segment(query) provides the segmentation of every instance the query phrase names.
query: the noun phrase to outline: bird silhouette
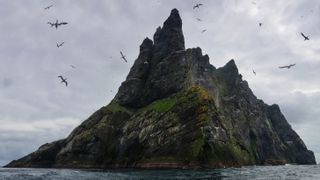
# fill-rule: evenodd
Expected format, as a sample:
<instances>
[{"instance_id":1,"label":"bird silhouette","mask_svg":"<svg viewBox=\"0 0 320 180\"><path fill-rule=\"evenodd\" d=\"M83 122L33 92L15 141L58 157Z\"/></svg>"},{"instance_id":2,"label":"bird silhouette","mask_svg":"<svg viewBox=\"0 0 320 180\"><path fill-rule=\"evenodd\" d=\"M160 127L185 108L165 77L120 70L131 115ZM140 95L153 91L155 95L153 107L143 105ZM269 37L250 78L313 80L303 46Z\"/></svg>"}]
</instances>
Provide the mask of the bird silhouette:
<instances>
[{"instance_id":1,"label":"bird silhouette","mask_svg":"<svg viewBox=\"0 0 320 180\"><path fill-rule=\"evenodd\" d=\"M64 77L60 75L60 76L57 77L61 79L61 83L65 83L66 86L68 86L68 82L67 81L66 82L67 78L62 78Z\"/></svg>"},{"instance_id":2,"label":"bird silhouette","mask_svg":"<svg viewBox=\"0 0 320 180\"><path fill-rule=\"evenodd\" d=\"M121 52L123 51L120 51L121 57L126 63L127 61L127 60L123 53Z\"/></svg>"},{"instance_id":3,"label":"bird silhouette","mask_svg":"<svg viewBox=\"0 0 320 180\"><path fill-rule=\"evenodd\" d=\"M51 8L52 7L54 6L52 5L46 7L43 9L47 10Z\"/></svg>"},{"instance_id":4,"label":"bird silhouette","mask_svg":"<svg viewBox=\"0 0 320 180\"><path fill-rule=\"evenodd\" d=\"M76 67L74 65L70 65L71 68L75 69Z\"/></svg>"},{"instance_id":5,"label":"bird silhouette","mask_svg":"<svg viewBox=\"0 0 320 180\"><path fill-rule=\"evenodd\" d=\"M283 66L279 66L280 69L284 69L285 68L289 69L297 64L291 64L289 65Z\"/></svg>"},{"instance_id":6,"label":"bird silhouette","mask_svg":"<svg viewBox=\"0 0 320 180\"><path fill-rule=\"evenodd\" d=\"M59 48L66 42L63 42L59 44L57 42L57 47Z\"/></svg>"},{"instance_id":7,"label":"bird silhouette","mask_svg":"<svg viewBox=\"0 0 320 180\"><path fill-rule=\"evenodd\" d=\"M302 33L300 33L302 37L303 35L304 40L304 41L309 40L310 40L309 37L309 36L304 35L305 34L301 32Z\"/></svg>"},{"instance_id":8,"label":"bird silhouette","mask_svg":"<svg viewBox=\"0 0 320 180\"><path fill-rule=\"evenodd\" d=\"M253 70L254 75L256 75L256 72Z\"/></svg>"},{"instance_id":9,"label":"bird silhouette","mask_svg":"<svg viewBox=\"0 0 320 180\"><path fill-rule=\"evenodd\" d=\"M200 32L203 33L207 31L207 29L205 29Z\"/></svg>"},{"instance_id":10,"label":"bird silhouette","mask_svg":"<svg viewBox=\"0 0 320 180\"><path fill-rule=\"evenodd\" d=\"M195 18L200 22L203 21L199 18Z\"/></svg>"},{"instance_id":11,"label":"bird silhouette","mask_svg":"<svg viewBox=\"0 0 320 180\"><path fill-rule=\"evenodd\" d=\"M56 27L56 30L58 28L59 24L58 25L58 21L57 19L56 23L55 23L48 22L46 23L51 25L51 27Z\"/></svg>"},{"instance_id":12,"label":"bird silhouette","mask_svg":"<svg viewBox=\"0 0 320 180\"><path fill-rule=\"evenodd\" d=\"M199 3L193 6L193 9L197 8L200 8L200 6L204 5L200 3Z\"/></svg>"},{"instance_id":13,"label":"bird silhouette","mask_svg":"<svg viewBox=\"0 0 320 180\"><path fill-rule=\"evenodd\" d=\"M55 23L49 22L46 23L51 25L51 27L55 27L57 29L59 26L69 24L66 22L61 22L59 23L57 19Z\"/></svg>"},{"instance_id":14,"label":"bird silhouette","mask_svg":"<svg viewBox=\"0 0 320 180\"><path fill-rule=\"evenodd\" d=\"M260 28L262 25L261 21L259 24Z\"/></svg>"}]
</instances>

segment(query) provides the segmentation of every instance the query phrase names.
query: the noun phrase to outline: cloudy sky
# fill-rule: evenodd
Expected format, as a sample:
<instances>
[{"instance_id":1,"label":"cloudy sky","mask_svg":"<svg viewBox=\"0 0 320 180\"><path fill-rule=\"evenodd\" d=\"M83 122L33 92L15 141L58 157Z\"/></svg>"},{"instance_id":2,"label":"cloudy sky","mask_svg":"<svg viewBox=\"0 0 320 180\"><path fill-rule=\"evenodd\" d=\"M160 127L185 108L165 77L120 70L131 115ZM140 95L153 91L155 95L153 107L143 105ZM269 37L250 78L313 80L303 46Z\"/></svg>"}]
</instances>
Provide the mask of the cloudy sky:
<instances>
[{"instance_id":1,"label":"cloudy sky","mask_svg":"<svg viewBox=\"0 0 320 180\"><path fill-rule=\"evenodd\" d=\"M183 20L183 29L187 48L201 46L203 53L209 55L211 64L217 67L222 66L231 59L234 58L241 74L248 82L256 96L269 104L278 103L292 126L302 138L308 147L315 152L318 162L320 158L320 51L320 0L297 0L293 1L283 0L198 0L81 0L0 0L0 15L1 19L0 36L0 165L25 155L37 149L41 144L65 137L78 125L97 109L107 104L114 96L119 86L126 76L138 54L139 46L145 37L152 37L155 30L168 16L172 8L177 8ZM57 29L49 27L47 21L54 22L56 19L70 23ZM58 79L58 74L68 78L69 86L65 87ZM278 66L286 65L296 62L296 66L288 70L280 70ZM129 62L125 63L120 58L119 50L125 53ZM310 37L310 41L304 41L299 32L302 32ZM204 3L199 9L191 9L195 3ZM66 42L62 47L57 48L56 43ZM50 5L54 5L48 10L43 9ZM252 72L253 68L257 72L256 76ZM195 18L201 18L201 22ZM200 32L207 29L205 33Z\"/></svg>"}]
</instances>

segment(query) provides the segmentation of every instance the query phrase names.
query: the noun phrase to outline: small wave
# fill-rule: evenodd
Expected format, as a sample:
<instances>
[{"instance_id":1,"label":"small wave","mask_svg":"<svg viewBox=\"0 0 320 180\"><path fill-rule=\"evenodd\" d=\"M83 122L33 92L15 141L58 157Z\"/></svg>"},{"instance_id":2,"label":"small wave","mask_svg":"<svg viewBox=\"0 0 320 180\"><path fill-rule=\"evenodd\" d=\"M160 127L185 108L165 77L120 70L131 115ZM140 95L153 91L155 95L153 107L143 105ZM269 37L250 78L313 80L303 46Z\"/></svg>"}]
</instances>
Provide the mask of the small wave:
<instances>
[{"instance_id":1,"label":"small wave","mask_svg":"<svg viewBox=\"0 0 320 180\"><path fill-rule=\"evenodd\" d=\"M242 180L253 179L297 179L316 180L320 179L320 166L292 165L288 165L284 166L254 166L239 168L213 169L197 170L118 170L100 171L57 169L0 169L0 180L58 180L92 180L90 179L99 180L111 180L115 179L120 180L156 179L160 180L165 179L234 179Z\"/></svg>"}]
</instances>

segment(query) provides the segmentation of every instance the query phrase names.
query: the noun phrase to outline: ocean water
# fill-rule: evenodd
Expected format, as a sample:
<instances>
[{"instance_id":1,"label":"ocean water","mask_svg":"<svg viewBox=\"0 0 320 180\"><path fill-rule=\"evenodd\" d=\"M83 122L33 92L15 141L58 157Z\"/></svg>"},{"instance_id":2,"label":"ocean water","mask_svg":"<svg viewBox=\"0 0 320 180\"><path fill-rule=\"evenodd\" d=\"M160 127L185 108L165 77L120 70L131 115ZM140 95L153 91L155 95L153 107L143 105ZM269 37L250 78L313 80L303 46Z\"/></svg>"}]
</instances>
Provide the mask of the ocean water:
<instances>
[{"instance_id":1,"label":"ocean water","mask_svg":"<svg viewBox=\"0 0 320 180\"><path fill-rule=\"evenodd\" d=\"M143 180L147 180L184 179L214 179L221 180L228 179L247 180L256 179L263 180L261 179L272 180L283 179L298 180L302 179L311 180L320 180L320 165L310 165L306 166L302 165L287 165L285 166L254 166L239 168L216 169L196 170L123 170L107 170L103 171L97 170L84 170L62 169L16 169L0 168L0 180Z\"/></svg>"}]
</instances>

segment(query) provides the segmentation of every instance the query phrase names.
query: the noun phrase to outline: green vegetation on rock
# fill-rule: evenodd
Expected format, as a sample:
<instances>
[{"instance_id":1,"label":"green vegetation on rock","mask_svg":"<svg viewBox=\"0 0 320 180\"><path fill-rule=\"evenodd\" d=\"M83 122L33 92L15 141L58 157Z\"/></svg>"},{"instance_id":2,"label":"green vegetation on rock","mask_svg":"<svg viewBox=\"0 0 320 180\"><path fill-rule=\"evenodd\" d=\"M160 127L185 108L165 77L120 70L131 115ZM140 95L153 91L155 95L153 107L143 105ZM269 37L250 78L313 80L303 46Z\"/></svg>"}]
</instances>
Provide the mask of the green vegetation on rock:
<instances>
[{"instance_id":1,"label":"green vegetation on rock","mask_svg":"<svg viewBox=\"0 0 320 180\"><path fill-rule=\"evenodd\" d=\"M169 110L176 104L177 100L174 98L165 98L167 99L158 100L149 105L148 104L148 109L157 110L155 111L163 112L167 112Z\"/></svg>"},{"instance_id":2,"label":"green vegetation on rock","mask_svg":"<svg viewBox=\"0 0 320 180\"><path fill-rule=\"evenodd\" d=\"M119 104L119 103L113 101L108 105L106 106L108 110L112 111L113 112L125 112L129 114L132 114L134 110L132 109L127 108L120 105Z\"/></svg>"}]
</instances>

